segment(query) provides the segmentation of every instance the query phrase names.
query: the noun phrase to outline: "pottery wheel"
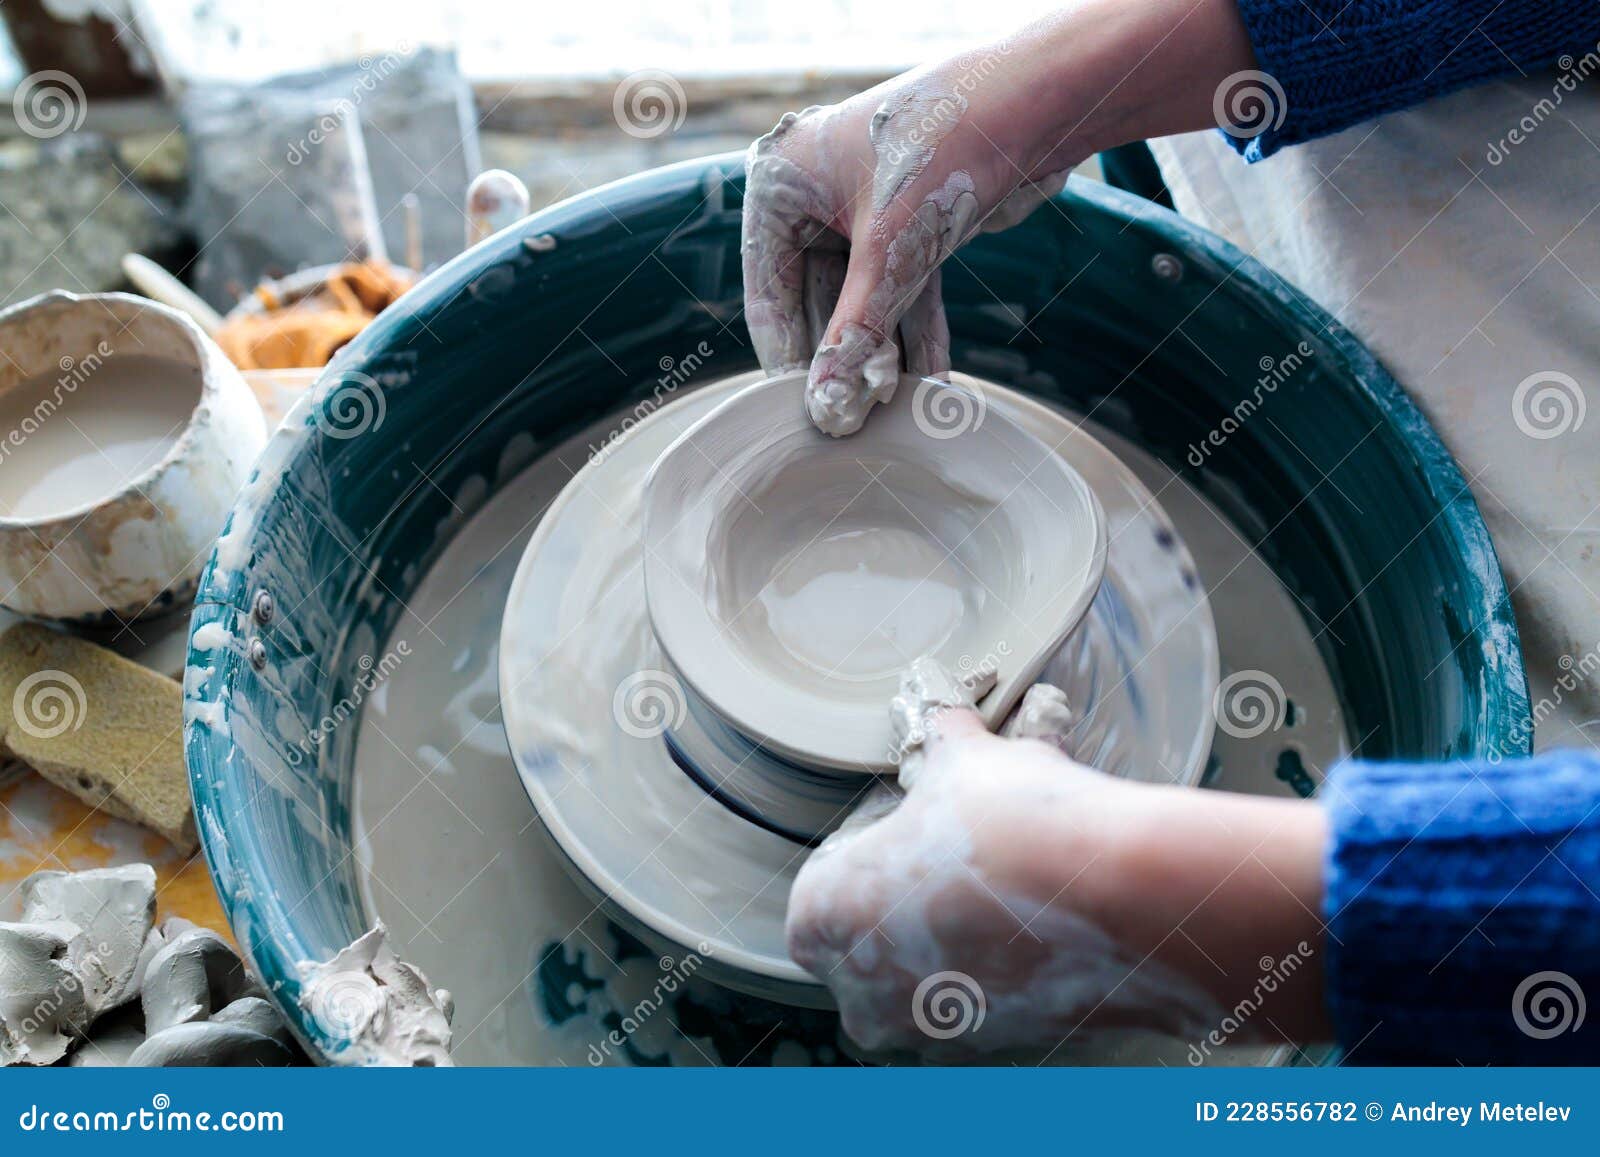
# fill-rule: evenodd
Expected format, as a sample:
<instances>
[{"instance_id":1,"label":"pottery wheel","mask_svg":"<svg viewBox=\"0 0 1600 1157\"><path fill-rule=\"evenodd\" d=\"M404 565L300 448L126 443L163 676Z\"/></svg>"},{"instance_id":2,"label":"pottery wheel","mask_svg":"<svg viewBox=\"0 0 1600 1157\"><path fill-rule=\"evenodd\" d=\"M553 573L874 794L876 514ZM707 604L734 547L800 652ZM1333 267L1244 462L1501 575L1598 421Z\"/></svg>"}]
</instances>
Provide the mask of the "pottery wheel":
<instances>
[{"instance_id":1,"label":"pottery wheel","mask_svg":"<svg viewBox=\"0 0 1600 1157\"><path fill-rule=\"evenodd\" d=\"M525 551L507 600L501 629L500 700L511 753L536 810L579 878L605 897L617 918L647 940L689 948L713 963L719 979L751 992L795 1003L825 1004L822 986L787 958L783 930L788 892L810 846L778 825L753 822L751 811L712 791L677 758L668 737L695 727L695 703L660 654L648 622L641 562L641 484L657 457L695 422L753 376L708 386L657 410L596 451L551 504ZM1106 577L1079 635L1046 666L1044 681L1083 685L1085 670L1069 679L1066 666L1089 664L1091 692L1070 742L1077 757L1118 775L1165 782L1195 783L1210 750L1218 657L1212 614L1188 552L1153 494L1110 451L1060 414L1004 387L983 383L985 398L1061 454L1096 491L1109 524Z\"/></svg>"}]
</instances>

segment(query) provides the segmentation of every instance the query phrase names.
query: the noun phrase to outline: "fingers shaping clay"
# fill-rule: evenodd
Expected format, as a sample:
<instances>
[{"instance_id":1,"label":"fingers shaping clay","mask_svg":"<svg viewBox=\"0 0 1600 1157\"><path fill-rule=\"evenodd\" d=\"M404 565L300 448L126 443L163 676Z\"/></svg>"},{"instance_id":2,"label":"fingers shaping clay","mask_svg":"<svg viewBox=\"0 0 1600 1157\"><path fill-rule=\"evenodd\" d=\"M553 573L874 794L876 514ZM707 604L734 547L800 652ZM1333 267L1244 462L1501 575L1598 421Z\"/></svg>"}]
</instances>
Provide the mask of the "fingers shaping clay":
<instances>
[{"instance_id":1,"label":"fingers shaping clay","mask_svg":"<svg viewBox=\"0 0 1600 1157\"><path fill-rule=\"evenodd\" d=\"M1001 731L1006 738L1034 738L1044 740L1064 749L1076 719L1063 690L1048 683L1037 683L1028 689L1016 711L1006 722Z\"/></svg>"},{"instance_id":2,"label":"fingers shaping clay","mask_svg":"<svg viewBox=\"0 0 1600 1157\"><path fill-rule=\"evenodd\" d=\"M997 674L993 666L985 665L959 676L935 659L925 656L913 662L902 674L899 690L891 701L889 711L892 729L899 755L899 782L908 789L921 771L923 744L937 728L938 716L951 710L970 709L995 686Z\"/></svg>"},{"instance_id":3,"label":"fingers shaping clay","mask_svg":"<svg viewBox=\"0 0 1600 1157\"><path fill-rule=\"evenodd\" d=\"M95 808L154 830L187 854L197 850L182 740L182 692L179 684L90 642L33 623L17 624L0 639L0 755L11 754Z\"/></svg>"}]
</instances>

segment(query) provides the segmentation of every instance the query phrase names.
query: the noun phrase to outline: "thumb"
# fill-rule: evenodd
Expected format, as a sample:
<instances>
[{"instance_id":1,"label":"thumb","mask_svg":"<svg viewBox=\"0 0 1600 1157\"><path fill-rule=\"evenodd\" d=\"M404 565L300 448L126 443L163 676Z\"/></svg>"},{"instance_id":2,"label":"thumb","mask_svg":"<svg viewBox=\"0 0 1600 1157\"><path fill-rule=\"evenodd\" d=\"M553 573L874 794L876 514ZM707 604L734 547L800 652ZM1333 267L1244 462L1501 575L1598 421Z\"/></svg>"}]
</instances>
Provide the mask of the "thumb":
<instances>
[{"instance_id":1,"label":"thumb","mask_svg":"<svg viewBox=\"0 0 1600 1157\"><path fill-rule=\"evenodd\" d=\"M962 706L941 709L929 713L926 723L927 735L922 744L925 750L943 743L989 732L982 718L974 708Z\"/></svg>"},{"instance_id":2,"label":"thumb","mask_svg":"<svg viewBox=\"0 0 1600 1157\"><path fill-rule=\"evenodd\" d=\"M921 790L938 780L958 762L944 757L946 745L989 733L981 717L974 709L965 706L941 705L929 709L922 717L917 732L902 743L900 763L898 769L898 784L908 795Z\"/></svg>"}]
</instances>

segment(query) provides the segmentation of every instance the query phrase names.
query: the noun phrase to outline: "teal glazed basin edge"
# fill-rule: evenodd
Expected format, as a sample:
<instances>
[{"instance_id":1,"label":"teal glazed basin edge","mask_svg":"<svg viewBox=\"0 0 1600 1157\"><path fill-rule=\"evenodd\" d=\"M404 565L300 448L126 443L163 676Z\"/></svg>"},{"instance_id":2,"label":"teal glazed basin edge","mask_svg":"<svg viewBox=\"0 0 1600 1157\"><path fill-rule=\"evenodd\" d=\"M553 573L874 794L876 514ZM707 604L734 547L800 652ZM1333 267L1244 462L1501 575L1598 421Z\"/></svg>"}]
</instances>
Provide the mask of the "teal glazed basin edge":
<instances>
[{"instance_id":1,"label":"teal glazed basin edge","mask_svg":"<svg viewBox=\"0 0 1600 1157\"><path fill-rule=\"evenodd\" d=\"M649 399L666 363L695 357L691 385L755 367L742 319L739 248L743 158L734 153L633 176L544 210L468 251L430 276L343 350L270 439L200 579L185 681L185 744L196 814L211 871L237 940L315 1056L337 1062L352 1043L299 1008L301 962L325 960L371 926L359 890L350 819L355 718L403 602L467 516L527 463L575 429ZM1089 413L1157 455L1227 514L1298 599L1332 676L1360 755L1370 758L1443 759L1526 752L1528 699L1515 622L1488 535L1463 477L1429 425L1375 359L1321 309L1233 247L1161 208L1098 183L1079 179L1017 229L979 238L946 267L944 281L956 368ZM1293 352L1296 368L1272 388L1270 421L1237 420L1269 361L1281 367Z\"/></svg>"}]
</instances>

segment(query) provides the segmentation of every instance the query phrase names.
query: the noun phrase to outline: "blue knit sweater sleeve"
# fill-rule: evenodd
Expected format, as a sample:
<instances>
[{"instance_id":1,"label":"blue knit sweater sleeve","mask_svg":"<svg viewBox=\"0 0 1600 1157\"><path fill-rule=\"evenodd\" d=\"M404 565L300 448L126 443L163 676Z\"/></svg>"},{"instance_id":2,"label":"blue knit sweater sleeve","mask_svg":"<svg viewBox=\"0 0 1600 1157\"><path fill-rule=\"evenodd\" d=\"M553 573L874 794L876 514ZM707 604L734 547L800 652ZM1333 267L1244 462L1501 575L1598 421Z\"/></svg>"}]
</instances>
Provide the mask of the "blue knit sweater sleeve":
<instances>
[{"instance_id":1,"label":"blue knit sweater sleeve","mask_svg":"<svg viewBox=\"0 0 1600 1157\"><path fill-rule=\"evenodd\" d=\"M1529 759L1499 763L1381 764L1350 762L1336 769L1322 789L1330 820L1326 902L1329 1004L1339 1040L1353 1063L1438 1063L1594 1064L1600 1061L1600 1024L1585 1024L1587 995L1600 998L1600 755L1588 752L1554 752Z\"/></svg>"},{"instance_id":2,"label":"blue knit sweater sleeve","mask_svg":"<svg viewBox=\"0 0 1600 1157\"><path fill-rule=\"evenodd\" d=\"M1524 74L1555 62L1585 78L1600 65L1600 0L1239 0L1239 8L1258 61L1259 74L1235 74L1218 91L1215 109L1226 136L1248 160L1258 160L1285 146L1321 136L1460 88L1500 76Z\"/></svg>"}]
</instances>

